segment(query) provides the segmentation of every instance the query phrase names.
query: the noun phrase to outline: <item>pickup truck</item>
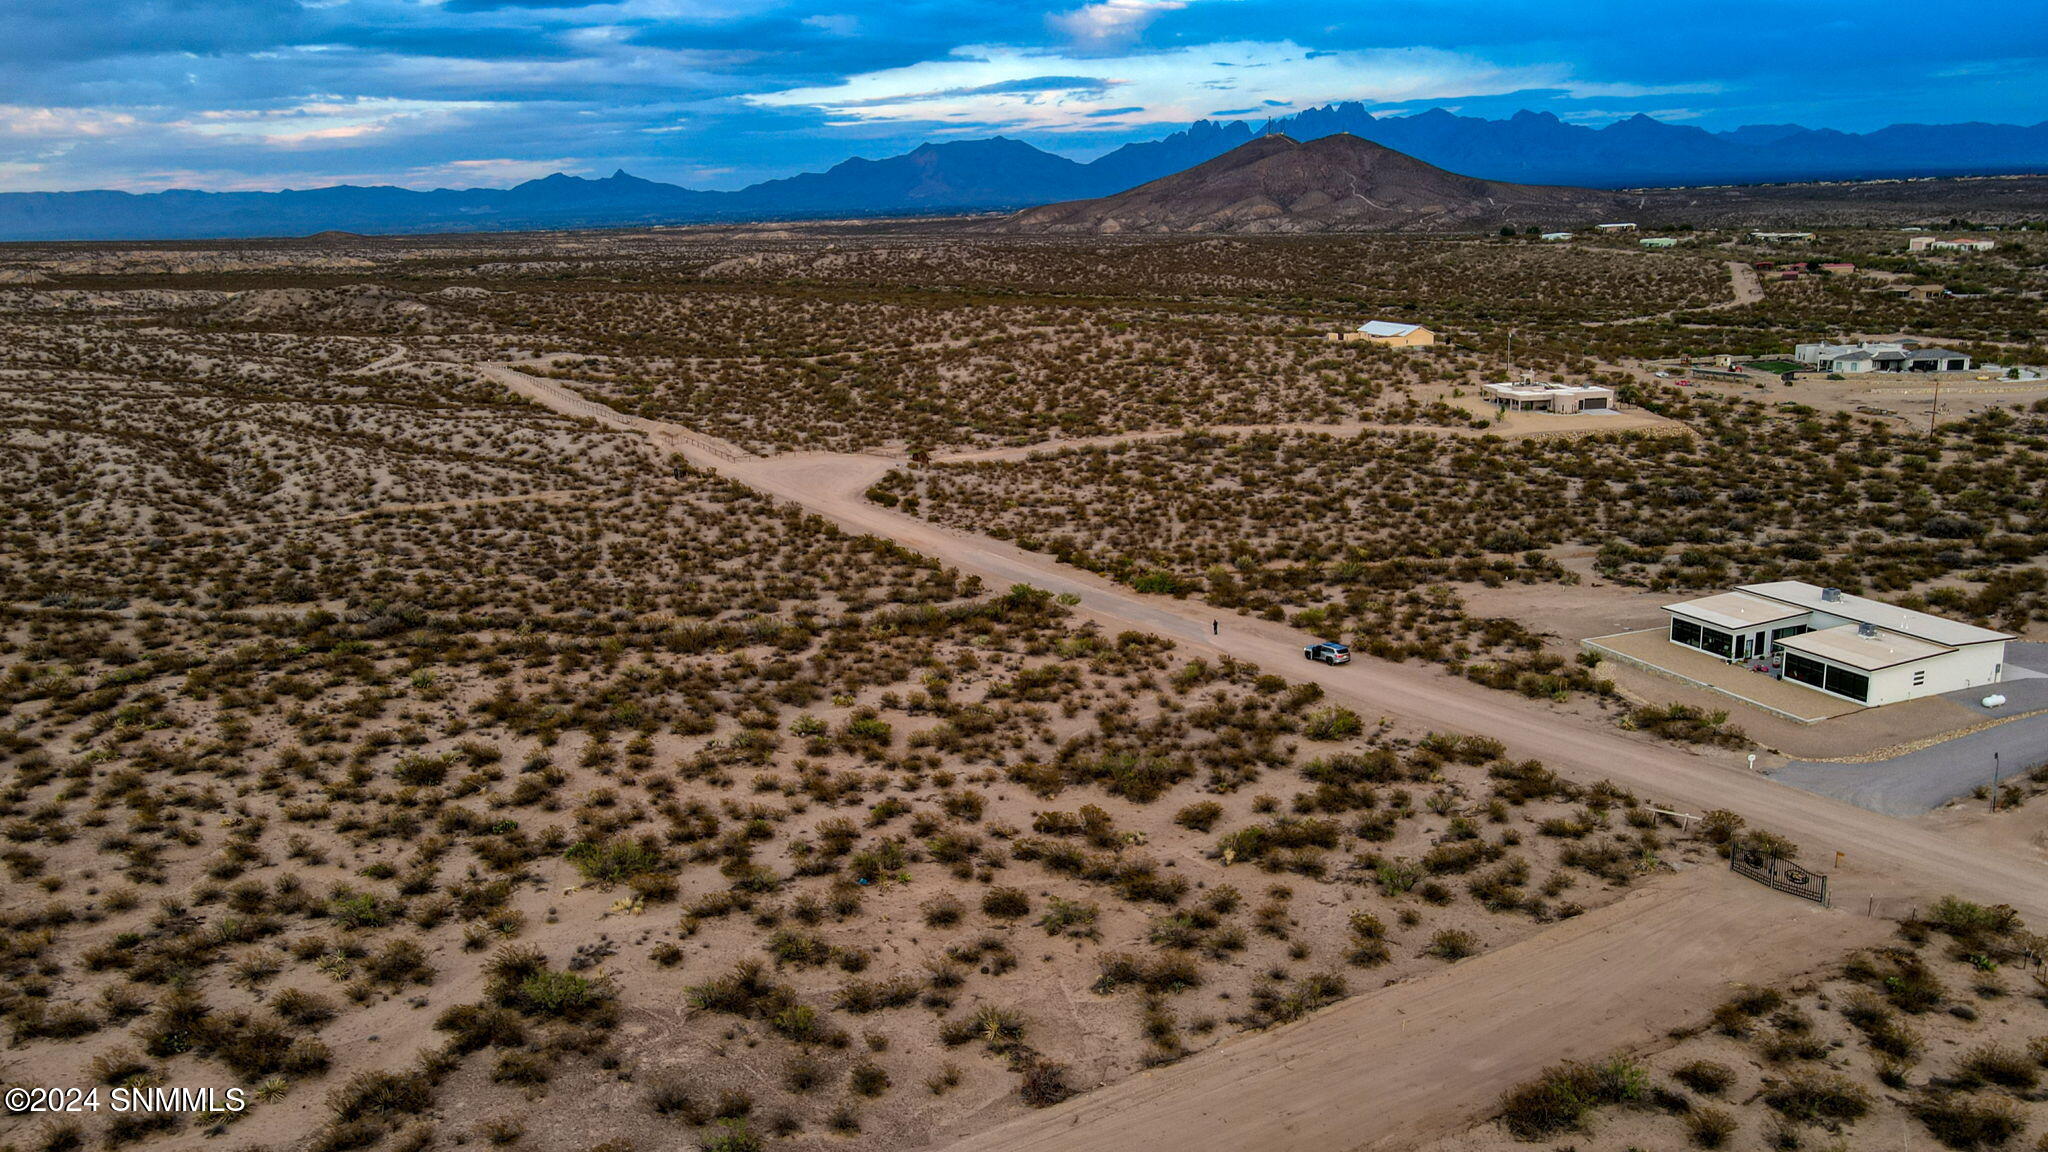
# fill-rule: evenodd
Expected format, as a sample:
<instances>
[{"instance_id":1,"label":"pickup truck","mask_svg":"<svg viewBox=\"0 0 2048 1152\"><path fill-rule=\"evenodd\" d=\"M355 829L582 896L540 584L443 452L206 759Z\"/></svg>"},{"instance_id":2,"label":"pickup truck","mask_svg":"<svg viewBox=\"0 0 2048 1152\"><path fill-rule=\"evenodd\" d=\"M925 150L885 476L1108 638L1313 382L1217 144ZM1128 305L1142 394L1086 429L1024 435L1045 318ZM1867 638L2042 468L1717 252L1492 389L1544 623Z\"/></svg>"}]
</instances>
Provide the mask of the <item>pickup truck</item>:
<instances>
[{"instance_id":1,"label":"pickup truck","mask_svg":"<svg viewBox=\"0 0 2048 1152\"><path fill-rule=\"evenodd\" d=\"M1344 644L1332 642L1321 642L1304 648L1304 657L1309 660L1322 662L1331 665L1348 664L1351 659L1350 649Z\"/></svg>"}]
</instances>

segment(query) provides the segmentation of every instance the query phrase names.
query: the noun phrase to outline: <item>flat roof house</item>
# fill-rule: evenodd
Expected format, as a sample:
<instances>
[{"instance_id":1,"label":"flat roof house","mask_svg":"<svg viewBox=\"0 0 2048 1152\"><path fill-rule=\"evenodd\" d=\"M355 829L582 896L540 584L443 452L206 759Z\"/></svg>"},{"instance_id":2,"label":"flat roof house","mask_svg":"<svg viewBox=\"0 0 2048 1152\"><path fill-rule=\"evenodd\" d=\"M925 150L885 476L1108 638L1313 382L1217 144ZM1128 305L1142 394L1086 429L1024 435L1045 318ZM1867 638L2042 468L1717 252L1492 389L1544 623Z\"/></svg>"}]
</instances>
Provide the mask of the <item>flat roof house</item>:
<instances>
[{"instance_id":1,"label":"flat roof house","mask_svg":"<svg viewBox=\"0 0 2048 1152\"><path fill-rule=\"evenodd\" d=\"M1811 232L1791 231L1754 231L1748 234L1752 240L1761 243L1809 242L1815 239L1815 234Z\"/></svg>"},{"instance_id":2,"label":"flat roof house","mask_svg":"<svg viewBox=\"0 0 2048 1152\"><path fill-rule=\"evenodd\" d=\"M1486 383L1482 387L1488 394L1488 399L1503 411L1538 411L1560 413L1613 410L1615 394L1614 389L1598 386L1526 381L1518 382Z\"/></svg>"},{"instance_id":3,"label":"flat roof house","mask_svg":"<svg viewBox=\"0 0 2048 1152\"><path fill-rule=\"evenodd\" d=\"M1639 245L1646 248L1671 248L1676 246L1679 242L1677 238L1667 237L1646 237L1639 240Z\"/></svg>"},{"instance_id":4,"label":"flat roof house","mask_svg":"<svg viewBox=\"0 0 2048 1152\"><path fill-rule=\"evenodd\" d=\"M1436 338L1432 330L1418 324L1373 320L1360 325L1354 332L1333 334L1332 338L1347 341L1365 341L1395 347L1417 347L1434 345Z\"/></svg>"},{"instance_id":5,"label":"flat roof house","mask_svg":"<svg viewBox=\"0 0 2048 1152\"><path fill-rule=\"evenodd\" d=\"M1969 237L1957 238L1939 238L1928 236L1917 236L1909 239L1909 251L1916 252L1931 250L1964 251L1990 251L1997 247L1996 241L1986 238Z\"/></svg>"},{"instance_id":6,"label":"flat roof house","mask_svg":"<svg viewBox=\"0 0 2048 1152\"><path fill-rule=\"evenodd\" d=\"M1733 661L1756 661L1771 666L1778 678L1870 707L1996 683L2002 678L2007 634L1798 581L1745 584L1730 592L1663 606L1669 617L1669 642Z\"/></svg>"},{"instance_id":7,"label":"flat roof house","mask_svg":"<svg viewBox=\"0 0 2048 1152\"><path fill-rule=\"evenodd\" d=\"M1572 240L1575 234L1568 231L1543 232L1540 236L1541 241L1555 242Z\"/></svg>"},{"instance_id":8,"label":"flat roof house","mask_svg":"<svg viewBox=\"0 0 2048 1152\"><path fill-rule=\"evenodd\" d=\"M1607 232L1632 231L1638 226L1632 222L1596 223L1596 230Z\"/></svg>"},{"instance_id":9,"label":"flat roof house","mask_svg":"<svg viewBox=\"0 0 2048 1152\"><path fill-rule=\"evenodd\" d=\"M1846 374L1870 372L1958 372L1971 370L1972 358L1963 352L1940 348L1917 348L1894 342L1860 342L1851 344L1815 343L1795 345L1793 358L1813 370Z\"/></svg>"}]
</instances>

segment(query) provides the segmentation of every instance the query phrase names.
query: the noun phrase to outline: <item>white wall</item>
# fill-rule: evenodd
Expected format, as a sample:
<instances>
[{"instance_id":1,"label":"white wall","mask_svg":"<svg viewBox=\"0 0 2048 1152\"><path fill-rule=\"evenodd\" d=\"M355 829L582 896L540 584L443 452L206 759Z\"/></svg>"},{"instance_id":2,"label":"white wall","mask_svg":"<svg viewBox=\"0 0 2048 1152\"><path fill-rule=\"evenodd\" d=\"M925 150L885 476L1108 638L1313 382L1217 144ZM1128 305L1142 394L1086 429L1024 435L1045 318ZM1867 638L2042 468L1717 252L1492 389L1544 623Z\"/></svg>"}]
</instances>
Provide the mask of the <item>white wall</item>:
<instances>
[{"instance_id":1,"label":"white wall","mask_svg":"<svg viewBox=\"0 0 2048 1152\"><path fill-rule=\"evenodd\" d=\"M1874 706L1920 697L1998 683L2002 670L2005 642L1997 641L1968 646L1946 653L1874 673L1871 678L1869 705ZM1912 684L1913 672L1926 671L1925 683L1917 687Z\"/></svg>"}]
</instances>

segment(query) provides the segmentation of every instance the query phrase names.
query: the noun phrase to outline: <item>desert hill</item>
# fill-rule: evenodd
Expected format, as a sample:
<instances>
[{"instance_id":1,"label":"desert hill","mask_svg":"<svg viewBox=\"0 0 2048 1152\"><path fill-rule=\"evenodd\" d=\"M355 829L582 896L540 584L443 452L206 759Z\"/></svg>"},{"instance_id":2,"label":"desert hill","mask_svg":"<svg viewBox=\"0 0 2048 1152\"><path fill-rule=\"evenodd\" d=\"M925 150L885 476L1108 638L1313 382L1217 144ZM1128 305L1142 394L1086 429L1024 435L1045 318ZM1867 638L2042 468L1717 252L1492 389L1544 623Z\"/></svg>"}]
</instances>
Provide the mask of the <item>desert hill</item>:
<instances>
[{"instance_id":1,"label":"desert hill","mask_svg":"<svg viewBox=\"0 0 2048 1152\"><path fill-rule=\"evenodd\" d=\"M1625 208L1634 198L1588 189L1511 184L1462 176L1355 136L1341 133L1303 143L1281 134L1260 137L1210 161L1109 197L1050 205L1018 213L998 226L1007 231L1089 233L1400 231L1471 230L1503 224L1539 224L1582 219Z\"/></svg>"}]
</instances>

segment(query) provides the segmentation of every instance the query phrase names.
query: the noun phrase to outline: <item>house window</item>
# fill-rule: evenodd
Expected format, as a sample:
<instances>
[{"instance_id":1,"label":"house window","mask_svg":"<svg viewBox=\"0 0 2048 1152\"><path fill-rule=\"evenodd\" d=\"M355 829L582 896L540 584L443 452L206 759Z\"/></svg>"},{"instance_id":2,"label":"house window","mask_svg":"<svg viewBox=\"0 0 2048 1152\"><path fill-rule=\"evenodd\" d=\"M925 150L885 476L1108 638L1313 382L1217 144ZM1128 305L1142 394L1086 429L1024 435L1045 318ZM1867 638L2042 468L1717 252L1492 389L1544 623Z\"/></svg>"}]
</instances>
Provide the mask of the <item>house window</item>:
<instances>
[{"instance_id":1,"label":"house window","mask_svg":"<svg viewBox=\"0 0 2048 1152\"><path fill-rule=\"evenodd\" d=\"M1826 669L1825 689L1830 692L1860 702L1867 701L1869 682L1869 676L1830 665Z\"/></svg>"},{"instance_id":2,"label":"house window","mask_svg":"<svg viewBox=\"0 0 2048 1152\"><path fill-rule=\"evenodd\" d=\"M1700 630L1701 634L1700 648L1712 654L1725 658L1729 657L1733 654L1734 638L1731 634L1703 626Z\"/></svg>"},{"instance_id":3,"label":"house window","mask_svg":"<svg viewBox=\"0 0 2048 1152\"><path fill-rule=\"evenodd\" d=\"M1673 642L1692 647L1700 647L1701 627L1695 623L1675 617L1671 619L1670 638Z\"/></svg>"},{"instance_id":4,"label":"house window","mask_svg":"<svg viewBox=\"0 0 2048 1152\"><path fill-rule=\"evenodd\" d=\"M1783 669L1784 678L1816 688L1824 688L1826 666L1818 661L1797 653L1787 653Z\"/></svg>"}]
</instances>

